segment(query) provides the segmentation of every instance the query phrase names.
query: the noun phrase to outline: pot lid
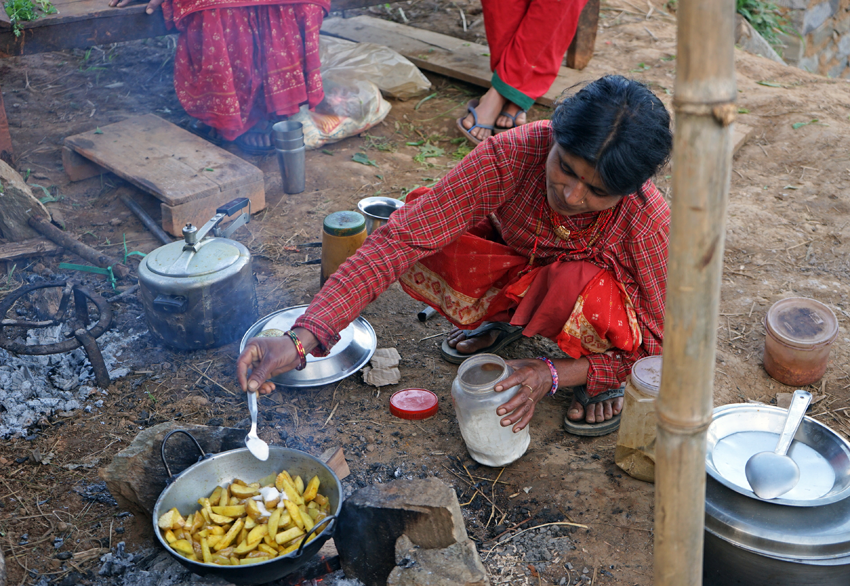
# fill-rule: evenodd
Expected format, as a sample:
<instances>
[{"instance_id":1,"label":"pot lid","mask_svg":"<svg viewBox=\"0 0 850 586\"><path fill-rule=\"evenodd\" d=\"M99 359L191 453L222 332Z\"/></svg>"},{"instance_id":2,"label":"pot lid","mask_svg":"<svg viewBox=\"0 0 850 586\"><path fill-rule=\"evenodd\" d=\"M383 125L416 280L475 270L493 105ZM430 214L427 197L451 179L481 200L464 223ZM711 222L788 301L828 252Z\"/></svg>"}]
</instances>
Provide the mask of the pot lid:
<instances>
[{"instance_id":1,"label":"pot lid","mask_svg":"<svg viewBox=\"0 0 850 586\"><path fill-rule=\"evenodd\" d=\"M662 363L662 357L659 355L645 357L635 362L631 371L631 378L634 385L645 394L654 396L658 395L661 377Z\"/></svg>"},{"instance_id":2,"label":"pot lid","mask_svg":"<svg viewBox=\"0 0 850 586\"><path fill-rule=\"evenodd\" d=\"M155 250L145 258L147 266L153 273L167 277L180 278L198 277L213 274L226 269L238 261L247 251L240 250L238 243L225 238L211 238L203 240L195 245L197 252L180 241L165 245Z\"/></svg>"},{"instance_id":3,"label":"pot lid","mask_svg":"<svg viewBox=\"0 0 850 586\"><path fill-rule=\"evenodd\" d=\"M434 415L438 412L438 398L436 394L429 390L417 388L412 388L395 392L390 399L390 412L395 416L402 419L415 420L426 419Z\"/></svg>"},{"instance_id":4,"label":"pot lid","mask_svg":"<svg viewBox=\"0 0 850 586\"><path fill-rule=\"evenodd\" d=\"M834 314L826 305L812 299L797 297L792 297L778 301L768 310L765 322L767 329L781 341L790 346L798 348L808 348L831 343L838 334L838 322Z\"/></svg>"}]
</instances>

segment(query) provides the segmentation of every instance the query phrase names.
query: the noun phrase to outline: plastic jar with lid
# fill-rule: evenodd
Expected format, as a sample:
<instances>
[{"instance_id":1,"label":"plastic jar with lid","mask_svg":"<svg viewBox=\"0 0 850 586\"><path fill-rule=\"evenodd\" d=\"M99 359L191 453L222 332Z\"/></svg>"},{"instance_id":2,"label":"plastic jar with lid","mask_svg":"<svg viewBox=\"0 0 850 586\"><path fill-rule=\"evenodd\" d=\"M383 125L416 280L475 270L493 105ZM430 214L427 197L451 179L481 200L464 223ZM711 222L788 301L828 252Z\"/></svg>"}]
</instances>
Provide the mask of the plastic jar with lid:
<instances>
[{"instance_id":1,"label":"plastic jar with lid","mask_svg":"<svg viewBox=\"0 0 850 586\"><path fill-rule=\"evenodd\" d=\"M649 356L637 361L633 366L625 387L624 402L615 453L615 463L628 474L637 479L650 482L654 482L655 449L657 422L655 411L655 404L659 390L662 366L662 356Z\"/></svg>"},{"instance_id":2,"label":"plastic jar with lid","mask_svg":"<svg viewBox=\"0 0 850 586\"><path fill-rule=\"evenodd\" d=\"M323 225L320 285L324 285L325 281L332 275L347 258L354 254L367 237L366 224L365 218L359 212L347 211L333 212L324 218Z\"/></svg>"},{"instance_id":3,"label":"plastic jar with lid","mask_svg":"<svg viewBox=\"0 0 850 586\"><path fill-rule=\"evenodd\" d=\"M811 299L799 297L791 297L776 302L769 308L764 322L766 333L763 361L764 368L771 377L784 384L791 386L804 386L816 382L824 375L827 365L831 346L838 333L838 322L834 313L824 304Z\"/></svg>"},{"instance_id":4,"label":"plastic jar with lid","mask_svg":"<svg viewBox=\"0 0 850 586\"><path fill-rule=\"evenodd\" d=\"M452 399L463 439L472 458L481 464L493 467L505 466L515 461L525 453L530 442L529 425L517 433L513 433L513 426L503 427L499 422L504 416L497 415L497 409L512 398L521 389L518 385L498 393L493 389L499 382L512 374L513 370L501 357L493 354L478 354L463 362L452 385Z\"/></svg>"}]
</instances>

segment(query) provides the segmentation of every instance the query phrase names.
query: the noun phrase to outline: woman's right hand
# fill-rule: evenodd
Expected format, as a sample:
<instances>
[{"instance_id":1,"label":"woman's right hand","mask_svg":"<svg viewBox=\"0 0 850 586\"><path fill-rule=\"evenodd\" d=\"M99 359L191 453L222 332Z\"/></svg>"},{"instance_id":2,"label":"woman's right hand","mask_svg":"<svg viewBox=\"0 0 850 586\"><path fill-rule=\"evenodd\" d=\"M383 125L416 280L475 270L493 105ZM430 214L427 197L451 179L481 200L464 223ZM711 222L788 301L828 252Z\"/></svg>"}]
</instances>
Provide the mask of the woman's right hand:
<instances>
[{"instance_id":1,"label":"woman's right hand","mask_svg":"<svg viewBox=\"0 0 850 586\"><path fill-rule=\"evenodd\" d=\"M156 9L163 3L163 0L150 0L147 5L146 12L148 15L153 14ZM128 5L135 0L109 0L109 7L124 7Z\"/></svg>"},{"instance_id":2,"label":"woman's right hand","mask_svg":"<svg viewBox=\"0 0 850 586\"><path fill-rule=\"evenodd\" d=\"M262 394L269 394L274 390L275 384L269 379L282 373L295 369L300 363L300 359L294 343L287 335L282 337L261 337L251 338L237 360L237 378L243 391L258 392ZM299 328L296 333L308 353L319 343L311 333ZM251 374L247 376L250 368Z\"/></svg>"}]
</instances>

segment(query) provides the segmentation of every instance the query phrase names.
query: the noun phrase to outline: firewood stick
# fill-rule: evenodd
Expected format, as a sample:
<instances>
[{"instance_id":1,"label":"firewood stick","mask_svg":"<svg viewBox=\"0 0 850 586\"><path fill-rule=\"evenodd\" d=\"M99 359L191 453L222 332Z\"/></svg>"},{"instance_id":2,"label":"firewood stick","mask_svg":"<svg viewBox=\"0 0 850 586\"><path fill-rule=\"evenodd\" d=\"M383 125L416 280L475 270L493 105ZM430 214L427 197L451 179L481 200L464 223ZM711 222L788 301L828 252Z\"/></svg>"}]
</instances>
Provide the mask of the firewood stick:
<instances>
[{"instance_id":1,"label":"firewood stick","mask_svg":"<svg viewBox=\"0 0 850 586\"><path fill-rule=\"evenodd\" d=\"M116 260L86 245L55 227L48 221L36 216L30 216L27 223L35 230L52 241L88 261L102 268L107 268L111 266L116 277L123 279L128 277L130 269Z\"/></svg>"}]
</instances>

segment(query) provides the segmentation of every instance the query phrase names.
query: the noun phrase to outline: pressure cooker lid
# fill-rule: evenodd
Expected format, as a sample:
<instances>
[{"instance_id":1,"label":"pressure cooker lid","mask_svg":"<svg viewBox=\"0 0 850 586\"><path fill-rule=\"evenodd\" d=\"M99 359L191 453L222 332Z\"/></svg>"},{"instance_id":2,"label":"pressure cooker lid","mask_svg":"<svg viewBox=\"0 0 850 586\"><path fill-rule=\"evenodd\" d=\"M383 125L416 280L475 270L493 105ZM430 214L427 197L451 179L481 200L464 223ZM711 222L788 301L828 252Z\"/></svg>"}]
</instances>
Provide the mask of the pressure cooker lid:
<instances>
[{"instance_id":1,"label":"pressure cooker lid","mask_svg":"<svg viewBox=\"0 0 850 586\"><path fill-rule=\"evenodd\" d=\"M198 277L218 273L237 263L241 257L248 257L248 251L243 246L236 242L225 238L210 238L202 241L196 245L197 251L190 249L184 250L185 243L180 241L165 245L148 254L145 260L147 266L153 273L167 277L180 278Z\"/></svg>"}]
</instances>

